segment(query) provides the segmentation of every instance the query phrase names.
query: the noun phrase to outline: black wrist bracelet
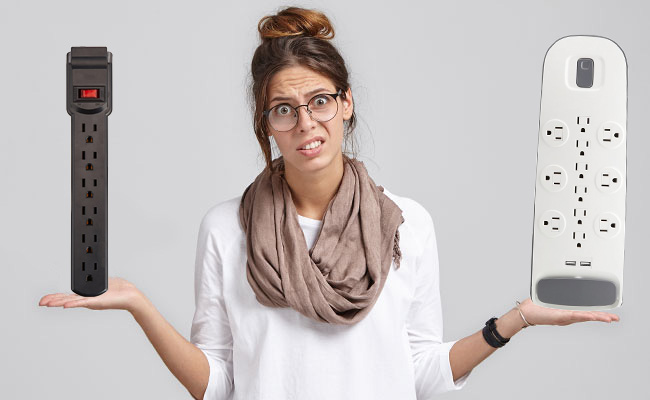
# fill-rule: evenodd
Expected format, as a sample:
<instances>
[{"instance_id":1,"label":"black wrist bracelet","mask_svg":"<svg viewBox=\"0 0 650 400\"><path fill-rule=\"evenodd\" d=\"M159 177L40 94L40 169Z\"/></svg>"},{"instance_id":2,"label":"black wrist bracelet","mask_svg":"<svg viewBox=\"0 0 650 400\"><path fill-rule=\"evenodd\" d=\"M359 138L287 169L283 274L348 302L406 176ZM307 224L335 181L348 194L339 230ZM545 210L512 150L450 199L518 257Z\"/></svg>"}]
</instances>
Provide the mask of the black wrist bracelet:
<instances>
[{"instance_id":1,"label":"black wrist bracelet","mask_svg":"<svg viewBox=\"0 0 650 400\"><path fill-rule=\"evenodd\" d=\"M493 317L486 322L484 327L482 331L483 336L486 341L491 347L498 348L503 347L507 343L508 343L510 339L506 339L501 336L496 330L495 322L497 318Z\"/></svg>"},{"instance_id":2,"label":"black wrist bracelet","mask_svg":"<svg viewBox=\"0 0 650 400\"><path fill-rule=\"evenodd\" d=\"M490 319L487 323L491 332L492 332L499 342L504 344L508 343L510 339L508 337L507 339L503 337L497 332L496 327L496 323L495 323L497 319L498 318L494 317Z\"/></svg>"}]
</instances>

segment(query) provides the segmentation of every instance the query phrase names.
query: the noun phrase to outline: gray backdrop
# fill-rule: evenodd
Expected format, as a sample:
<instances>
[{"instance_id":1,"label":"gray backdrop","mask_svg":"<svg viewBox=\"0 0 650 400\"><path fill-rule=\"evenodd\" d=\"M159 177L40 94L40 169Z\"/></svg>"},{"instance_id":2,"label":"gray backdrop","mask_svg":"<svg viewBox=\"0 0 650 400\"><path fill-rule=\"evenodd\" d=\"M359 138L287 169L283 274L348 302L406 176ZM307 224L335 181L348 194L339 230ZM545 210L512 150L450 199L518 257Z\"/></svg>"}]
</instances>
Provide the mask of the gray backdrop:
<instances>
[{"instance_id":1,"label":"gray backdrop","mask_svg":"<svg viewBox=\"0 0 650 400\"><path fill-rule=\"evenodd\" d=\"M191 397L166 367L128 312L38 307L39 298L48 293L70 291L70 120L65 108L65 56L72 46L107 46L114 56L114 110L109 119L109 274L134 282L179 332L188 339L194 310L193 273L197 234L201 218L210 206L240 194L264 166L252 130L245 92L251 57L258 43L257 21L285 4L272 2L162 1L33 1L1 0L0 11L0 243L2 326L0 330L0 398L101 399L187 399ZM542 65L546 50L558 38L576 33L610 37L625 50L629 66L628 183L624 306L614 311L622 318L619 324L589 322L565 327L539 326L525 330L477 367L463 390L439 397L445 399L506 398L648 398L650 391L645 383L650 355L648 305L647 230L650 218L647 179L650 141L643 124L649 105L648 6L641 1L556 1L538 2L502 1L409 2L389 3L338 1L297 3L320 9L330 17L336 31L335 41L348 64L359 123L361 155L375 181L397 194L417 200L429 210L435 221L440 258L445 340L462 338L479 330L490 316L499 316L529 295L531 242Z\"/></svg>"}]
</instances>

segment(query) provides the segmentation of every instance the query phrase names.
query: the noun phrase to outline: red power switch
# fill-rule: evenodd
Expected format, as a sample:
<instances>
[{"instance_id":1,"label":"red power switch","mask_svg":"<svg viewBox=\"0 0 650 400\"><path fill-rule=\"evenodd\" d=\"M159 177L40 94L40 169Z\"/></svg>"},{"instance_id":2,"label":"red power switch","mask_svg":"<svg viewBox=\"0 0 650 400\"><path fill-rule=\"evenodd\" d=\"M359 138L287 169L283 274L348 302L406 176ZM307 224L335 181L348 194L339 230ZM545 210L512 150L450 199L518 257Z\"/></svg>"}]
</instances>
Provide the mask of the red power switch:
<instances>
[{"instance_id":1,"label":"red power switch","mask_svg":"<svg viewBox=\"0 0 650 400\"><path fill-rule=\"evenodd\" d=\"M79 97L82 98L99 98L98 93L99 95L99 90L97 89L80 89L79 92Z\"/></svg>"}]
</instances>

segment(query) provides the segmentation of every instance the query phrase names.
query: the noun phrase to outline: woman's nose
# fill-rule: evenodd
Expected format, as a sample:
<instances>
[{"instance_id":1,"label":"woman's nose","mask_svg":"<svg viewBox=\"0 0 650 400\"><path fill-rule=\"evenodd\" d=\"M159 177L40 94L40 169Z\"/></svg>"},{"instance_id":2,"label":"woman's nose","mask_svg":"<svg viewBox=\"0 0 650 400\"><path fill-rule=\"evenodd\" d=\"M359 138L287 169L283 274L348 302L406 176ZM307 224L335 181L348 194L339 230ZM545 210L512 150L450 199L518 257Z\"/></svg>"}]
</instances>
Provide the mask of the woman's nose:
<instances>
[{"instance_id":1,"label":"woman's nose","mask_svg":"<svg viewBox=\"0 0 650 400\"><path fill-rule=\"evenodd\" d=\"M317 123L311 117L311 112L307 110L307 106L303 107L298 107L298 126L300 130L310 129Z\"/></svg>"}]
</instances>

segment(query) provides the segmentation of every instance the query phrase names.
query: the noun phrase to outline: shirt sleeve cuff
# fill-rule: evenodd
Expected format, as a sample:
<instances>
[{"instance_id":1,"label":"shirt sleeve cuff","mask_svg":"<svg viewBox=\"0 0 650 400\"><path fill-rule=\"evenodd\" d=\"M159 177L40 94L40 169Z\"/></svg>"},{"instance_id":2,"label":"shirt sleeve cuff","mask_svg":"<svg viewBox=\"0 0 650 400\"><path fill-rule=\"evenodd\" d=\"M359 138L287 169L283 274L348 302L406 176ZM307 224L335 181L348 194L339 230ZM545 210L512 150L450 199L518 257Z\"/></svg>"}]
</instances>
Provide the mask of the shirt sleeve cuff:
<instances>
[{"instance_id":1,"label":"shirt sleeve cuff","mask_svg":"<svg viewBox=\"0 0 650 400\"><path fill-rule=\"evenodd\" d=\"M442 343L439 354L440 359L440 363L447 391L451 391L458 390L464 387L468 378L472 371L472 369L464 375L460 377L454 382L453 379L453 375L450 363L449 355L451 348L458 340L454 341Z\"/></svg>"},{"instance_id":2,"label":"shirt sleeve cuff","mask_svg":"<svg viewBox=\"0 0 650 400\"><path fill-rule=\"evenodd\" d=\"M226 357L226 353L230 353L232 350L206 350L199 347L199 348L205 355L208 361L210 370L208 384L205 391L204 399L231 399L232 397L233 384L232 380L233 374L232 367L232 363L225 363L220 361L221 358ZM210 351L218 353L218 360L214 355L210 355Z\"/></svg>"}]
</instances>

